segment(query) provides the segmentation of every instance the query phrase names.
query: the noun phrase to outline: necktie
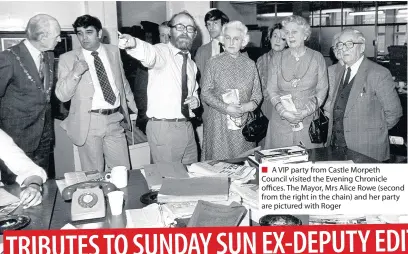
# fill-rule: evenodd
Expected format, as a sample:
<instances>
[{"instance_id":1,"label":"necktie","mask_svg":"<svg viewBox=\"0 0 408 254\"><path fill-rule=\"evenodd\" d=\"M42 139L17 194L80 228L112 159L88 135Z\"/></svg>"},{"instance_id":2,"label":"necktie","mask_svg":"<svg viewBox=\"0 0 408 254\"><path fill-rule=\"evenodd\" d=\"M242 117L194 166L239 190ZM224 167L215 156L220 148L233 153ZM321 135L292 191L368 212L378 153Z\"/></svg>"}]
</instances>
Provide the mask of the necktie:
<instances>
[{"instance_id":1,"label":"necktie","mask_svg":"<svg viewBox=\"0 0 408 254\"><path fill-rule=\"evenodd\" d=\"M41 52L39 56L40 60L39 72L39 76L42 84L44 84L44 52Z\"/></svg>"},{"instance_id":2,"label":"necktie","mask_svg":"<svg viewBox=\"0 0 408 254\"><path fill-rule=\"evenodd\" d=\"M219 41L220 53L223 53L224 51L223 44L220 42Z\"/></svg>"},{"instance_id":3,"label":"necktie","mask_svg":"<svg viewBox=\"0 0 408 254\"><path fill-rule=\"evenodd\" d=\"M183 57L182 74L181 78L182 82L182 88L181 107L181 112L184 116L185 118L189 118L189 111L188 104L184 104L184 102L186 99L188 95L187 78L187 59L188 55L185 53L180 52L180 53Z\"/></svg>"},{"instance_id":4,"label":"necktie","mask_svg":"<svg viewBox=\"0 0 408 254\"><path fill-rule=\"evenodd\" d=\"M346 86L349 82L350 81L351 69L352 68L348 67L347 70L346 76L344 82L343 81L343 86Z\"/></svg>"},{"instance_id":5,"label":"necktie","mask_svg":"<svg viewBox=\"0 0 408 254\"><path fill-rule=\"evenodd\" d=\"M116 96L115 96L106 73L105 69L101 60L99 56L98 57L98 52L94 51L90 54L95 57L94 58L94 63L97 74L99 81L103 94L105 101L106 101L112 105L114 104L116 100Z\"/></svg>"}]
</instances>

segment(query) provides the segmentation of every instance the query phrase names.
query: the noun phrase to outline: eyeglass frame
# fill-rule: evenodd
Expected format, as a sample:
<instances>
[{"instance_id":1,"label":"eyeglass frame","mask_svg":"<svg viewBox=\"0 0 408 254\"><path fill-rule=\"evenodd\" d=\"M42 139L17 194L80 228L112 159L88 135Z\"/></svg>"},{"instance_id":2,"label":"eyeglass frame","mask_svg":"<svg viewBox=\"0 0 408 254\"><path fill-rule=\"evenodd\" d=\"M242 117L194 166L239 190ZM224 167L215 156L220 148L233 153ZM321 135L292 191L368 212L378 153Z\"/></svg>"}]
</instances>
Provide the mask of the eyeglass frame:
<instances>
[{"instance_id":1,"label":"eyeglass frame","mask_svg":"<svg viewBox=\"0 0 408 254\"><path fill-rule=\"evenodd\" d=\"M178 23L180 24L176 24L168 27L173 28L174 28L178 31L181 32L187 31L189 33L195 33L197 30L197 28L193 26L189 25L185 26L185 25ZM188 31L189 26L190 27L194 29L195 30L191 32L189 31ZM184 29L180 30L176 27L179 26L179 27L182 26L183 28Z\"/></svg>"},{"instance_id":2,"label":"eyeglass frame","mask_svg":"<svg viewBox=\"0 0 408 254\"><path fill-rule=\"evenodd\" d=\"M343 50L344 46L345 46L347 50L354 48L355 44L365 44L361 42L346 41L348 42L340 42L336 43L336 46L334 48L337 50ZM352 46L350 47L346 46L346 43L352 43ZM339 47L339 44L342 44L342 47Z\"/></svg>"}]
</instances>

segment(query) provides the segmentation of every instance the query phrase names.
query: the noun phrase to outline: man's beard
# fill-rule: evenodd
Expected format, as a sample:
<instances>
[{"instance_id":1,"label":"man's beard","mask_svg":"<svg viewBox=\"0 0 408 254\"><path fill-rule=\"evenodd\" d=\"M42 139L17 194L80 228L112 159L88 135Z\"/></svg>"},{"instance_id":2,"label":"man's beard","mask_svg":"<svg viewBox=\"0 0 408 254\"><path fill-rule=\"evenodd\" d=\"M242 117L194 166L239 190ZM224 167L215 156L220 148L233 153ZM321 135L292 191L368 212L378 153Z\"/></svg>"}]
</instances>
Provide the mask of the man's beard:
<instances>
[{"instance_id":1,"label":"man's beard","mask_svg":"<svg viewBox=\"0 0 408 254\"><path fill-rule=\"evenodd\" d=\"M189 50L191 49L193 40L189 37L186 35L179 35L175 40L175 47L181 50Z\"/></svg>"}]
</instances>

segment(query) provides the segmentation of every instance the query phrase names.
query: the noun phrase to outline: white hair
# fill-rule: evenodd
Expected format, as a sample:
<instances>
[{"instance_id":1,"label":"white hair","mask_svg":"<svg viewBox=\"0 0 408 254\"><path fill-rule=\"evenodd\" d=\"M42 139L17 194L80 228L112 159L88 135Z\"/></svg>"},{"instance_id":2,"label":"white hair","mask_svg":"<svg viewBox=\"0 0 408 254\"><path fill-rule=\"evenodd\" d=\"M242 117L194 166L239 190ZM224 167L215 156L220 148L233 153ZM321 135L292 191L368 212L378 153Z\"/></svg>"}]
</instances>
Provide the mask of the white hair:
<instances>
[{"instance_id":1,"label":"white hair","mask_svg":"<svg viewBox=\"0 0 408 254\"><path fill-rule=\"evenodd\" d=\"M347 28L343 30L340 35L347 33L350 33L354 35L355 36L357 41L365 44L366 39L365 38L364 34L360 31L356 29L352 28Z\"/></svg>"},{"instance_id":2,"label":"white hair","mask_svg":"<svg viewBox=\"0 0 408 254\"><path fill-rule=\"evenodd\" d=\"M27 37L29 40L36 41L40 39L40 35L45 35L47 36L52 30L53 29L58 26L59 27L58 21L53 17L49 15L45 14L40 14L33 16L29 21L27 25L26 30Z\"/></svg>"},{"instance_id":3,"label":"white hair","mask_svg":"<svg viewBox=\"0 0 408 254\"><path fill-rule=\"evenodd\" d=\"M300 16L294 15L290 15L292 16L285 17L281 22L281 23L284 28L287 24L292 23L294 23L303 28L305 36L306 36L308 40L312 32L309 24L306 20L306 19Z\"/></svg>"},{"instance_id":4,"label":"white hair","mask_svg":"<svg viewBox=\"0 0 408 254\"><path fill-rule=\"evenodd\" d=\"M336 33L333 37L332 42L332 47L336 47L336 44L339 42L339 38L341 34L341 32Z\"/></svg>"},{"instance_id":5,"label":"white hair","mask_svg":"<svg viewBox=\"0 0 408 254\"><path fill-rule=\"evenodd\" d=\"M248 33L248 28L240 21L234 20L236 21L231 21L223 25L221 34L220 38L222 41L222 43L224 39L224 35L227 28L233 28L238 30L242 33L241 34L243 41L242 46L245 47L248 43L250 39L250 37Z\"/></svg>"}]
</instances>

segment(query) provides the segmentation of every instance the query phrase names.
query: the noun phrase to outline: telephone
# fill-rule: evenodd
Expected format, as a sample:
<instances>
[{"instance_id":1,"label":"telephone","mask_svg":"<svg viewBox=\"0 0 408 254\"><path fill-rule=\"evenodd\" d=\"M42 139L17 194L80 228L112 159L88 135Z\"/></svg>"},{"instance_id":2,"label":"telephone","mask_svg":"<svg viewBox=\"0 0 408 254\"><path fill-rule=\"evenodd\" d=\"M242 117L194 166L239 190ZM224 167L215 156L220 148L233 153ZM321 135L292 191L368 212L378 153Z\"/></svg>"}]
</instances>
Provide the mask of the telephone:
<instances>
[{"instance_id":1,"label":"telephone","mask_svg":"<svg viewBox=\"0 0 408 254\"><path fill-rule=\"evenodd\" d=\"M105 217L106 213L106 206L105 197L109 192L117 190L116 186L109 182L102 182L88 181L79 183L66 187L62 192L62 196L65 201L72 200L71 209L71 220L74 221L92 219Z\"/></svg>"}]
</instances>

